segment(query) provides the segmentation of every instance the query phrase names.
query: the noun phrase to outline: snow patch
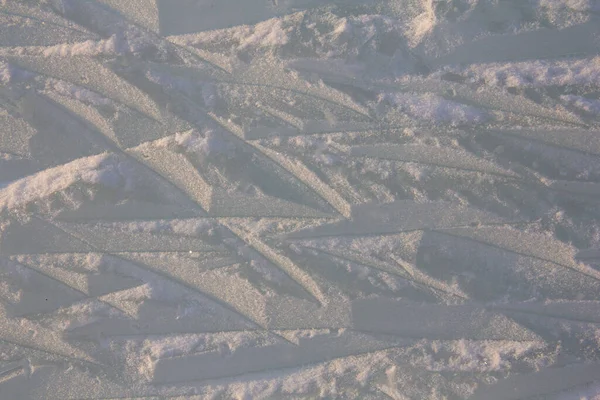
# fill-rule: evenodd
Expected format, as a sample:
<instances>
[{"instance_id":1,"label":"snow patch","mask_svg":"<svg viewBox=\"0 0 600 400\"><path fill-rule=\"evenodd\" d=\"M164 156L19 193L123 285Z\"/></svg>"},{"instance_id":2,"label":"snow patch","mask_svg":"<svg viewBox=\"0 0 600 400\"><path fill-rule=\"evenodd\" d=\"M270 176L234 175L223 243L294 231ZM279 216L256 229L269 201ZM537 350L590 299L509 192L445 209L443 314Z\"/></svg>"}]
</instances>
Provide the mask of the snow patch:
<instances>
[{"instance_id":1,"label":"snow patch","mask_svg":"<svg viewBox=\"0 0 600 400\"><path fill-rule=\"evenodd\" d=\"M600 115L600 100L588 99L584 97L580 96L572 95L564 95L560 98L568 104L588 113Z\"/></svg>"},{"instance_id":2,"label":"snow patch","mask_svg":"<svg viewBox=\"0 0 600 400\"><path fill-rule=\"evenodd\" d=\"M223 136L212 130L206 130L203 134L193 129L188 131L175 133L175 134L156 141L149 145L160 148L175 148L183 152L202 156L231 155L233 151L233 147L228 142L223 139Z\"/></svg>"},{"instance_id":3,"label":"snow patch","mask_svg":"<svg viewBox=\"0 0 600 400\"><path fill-rule=\"evenodd\" d=\"M232 28L215 30L198 34L191 34L174 37L172 39L175 43L191 46L199 46L206 43L227 41L237 43L235 49L239 51L250 47L259 48L282 46L288 43L290 39L290 35L294 27L286 26L281 18L273 18L254 25L243 25Z\"/></svg>"},{"instance_id":4,"label":"snow patch","mask_svg":"<svg viewBox=\"0 0 600 400\"><path fill-rule=\"evenodd\" d=\"M413 94L397 93L389 94L389 93L382 96L380 100L386 100L393 104L400 110L415 118L429 121L435 123L444 123L454 125L483 123L487 118L485 112L474 107L447 100L439 96L432 94Z\"/></svg>"},{"instance_id":5,"label":"snow patch","mask_svg":"<svg viewBox=\"0 0 600 400\"><path fill-rule=\"evenodd\" d=\"M46 78L46 90L54 91L60 95L68 97L96 106L109 105L113 104L113 101L100 95L97 93L77 85L65 81L52 78Z\"/></svg>"},{"instance_id":6,"label":"snow patch","mask_svg":"<svg viewBox=\"0 0 600 400\"><path fill-rule=\"evenodd\" d=\"M43 55L47 57L56 56L64 57L73 56L86 56L109 55L120 54L120 45L115 34L108 39L98 41L90 40L74 44L62 44L48 47L43 51Z\"/></svg>"},{"instance_id":7,"label":"snow patch","mask_svg":"<svg viewBox=\"0 0 600 400\"><path fill-rule=\"evenodd\" d=\"M466 77L469 81L477 83L481 82L491 86L526 87L564 86L569 85L600 86L600 57L558 61L540 60L512 63L496 63L472 65L466 69L454 68L445 68L440 75L446 72L452 72Z\"/></svg>"},{"instance_id":8,"label":"snow patch","mask_svg":"<svg viewBox=\"0 0 600 400\"><path fill-rule=\"evenodd\" d=\"M538 0L538 6L554 10L559 9L568 9L581 12L586 11L600 11L600 1L596 0Z\"/></svg>"},{"instance_id":9,"label":"snow patch","mask_svg":"<svg viewBox=\"0 0 600 400\"><path fill-rule=\"evenodd\" d=\"M0 211L22 206L40 199L46 198L69 187L77 182L114 188L121 186L124 179L119 170L116 157L104 154L78 159L67 164L45 170L35 174L18 180L0 189Z\"/></svg>"}]
</instances>

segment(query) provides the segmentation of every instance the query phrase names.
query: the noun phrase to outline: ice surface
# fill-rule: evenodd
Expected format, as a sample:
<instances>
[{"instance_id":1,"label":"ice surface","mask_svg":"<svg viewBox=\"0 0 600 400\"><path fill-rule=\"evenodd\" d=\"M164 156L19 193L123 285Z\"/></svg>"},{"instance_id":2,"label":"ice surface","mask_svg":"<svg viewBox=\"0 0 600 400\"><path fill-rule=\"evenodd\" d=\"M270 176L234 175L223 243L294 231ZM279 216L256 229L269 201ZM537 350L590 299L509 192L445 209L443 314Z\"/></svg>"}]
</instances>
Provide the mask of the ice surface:
<instances>
[{"instance_id":1,"label":"ice surface","mask_svg":"<svg viewBox=\"0 0 600 400\"><path fill-rule=\"evenodd\" d=\"M0 0L0 400L159 399L203 399L600 400L600 2L596 0L347 0Z\"/></svg>"}]
</instances>

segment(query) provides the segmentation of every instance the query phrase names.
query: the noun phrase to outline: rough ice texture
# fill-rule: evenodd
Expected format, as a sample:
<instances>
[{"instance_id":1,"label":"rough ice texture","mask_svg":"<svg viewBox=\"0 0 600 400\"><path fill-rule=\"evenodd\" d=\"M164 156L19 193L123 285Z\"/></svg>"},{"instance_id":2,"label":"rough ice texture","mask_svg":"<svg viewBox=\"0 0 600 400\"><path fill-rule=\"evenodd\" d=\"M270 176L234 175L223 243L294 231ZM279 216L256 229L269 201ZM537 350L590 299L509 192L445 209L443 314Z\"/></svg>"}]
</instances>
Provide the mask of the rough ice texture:
<instances>
[{"instance_id":1,"label":"rough ice texture","mask_svg":"<svg viewBox=\"0 0 600 400\"><path fill-rule=\"evenodd\" d=\"M96 0L1 0L0 5L0 400L140 399L499 399L600 400L600 49L600 3L595 0L492 1L488 0L275 0Z\"/></svg>"}]
</instances>

